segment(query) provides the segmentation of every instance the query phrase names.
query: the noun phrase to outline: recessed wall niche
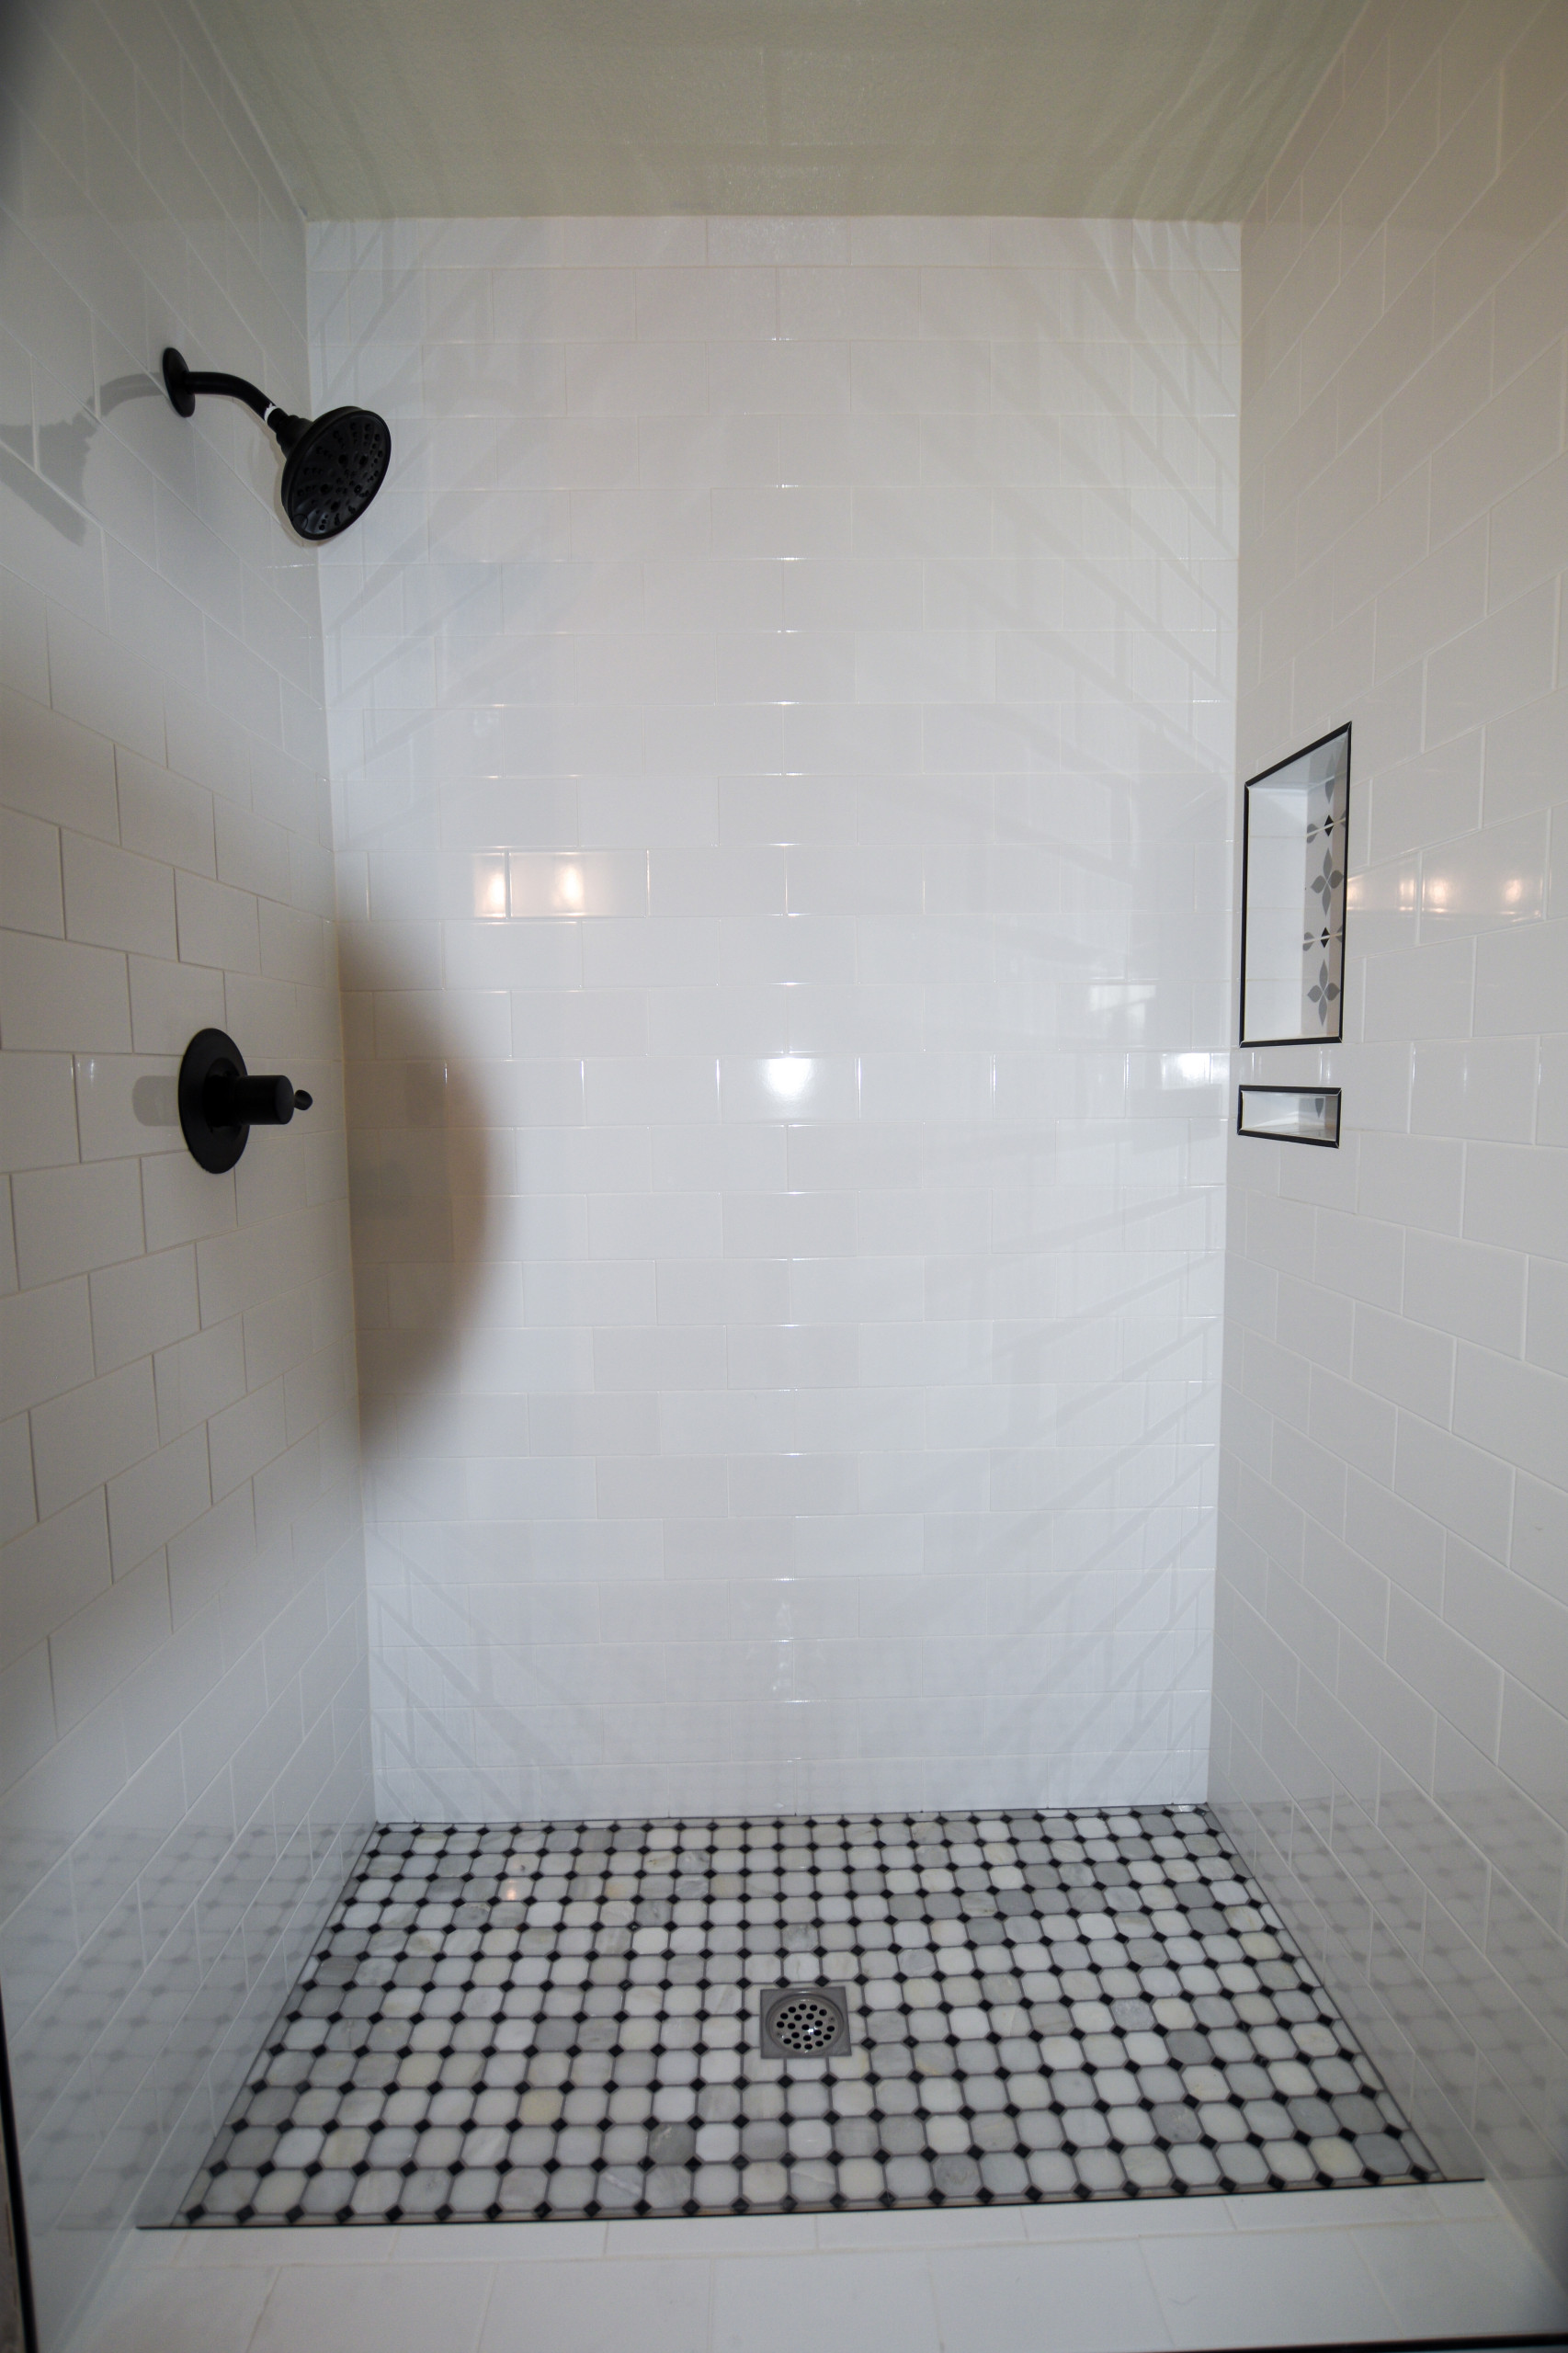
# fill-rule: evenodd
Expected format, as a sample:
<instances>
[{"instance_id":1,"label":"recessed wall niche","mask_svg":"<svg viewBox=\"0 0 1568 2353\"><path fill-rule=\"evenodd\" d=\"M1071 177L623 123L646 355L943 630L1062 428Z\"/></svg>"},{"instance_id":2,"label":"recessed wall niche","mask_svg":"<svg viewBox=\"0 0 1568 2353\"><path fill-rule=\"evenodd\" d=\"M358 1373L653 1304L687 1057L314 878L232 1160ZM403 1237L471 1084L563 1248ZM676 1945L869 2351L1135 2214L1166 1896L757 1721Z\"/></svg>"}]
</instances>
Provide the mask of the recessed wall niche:
<instances>
[{"instance_id":1,"label":"recessed wall niche","mask_svg":"<svg viewBox=\"0 0 1568 2353\"><path fill-rule=\"evenodd\" d=\"M1244 1044L1335 1042L1342 1038L1346 834L1351 731L1347 724L1247 781L1244 794L1240 1043Z\"/></svg>"},{"instance_id":2,"label":"recessed wall niche","mask_svg":"<svg viewBox=\"0 0 1568 2353\"><path fill-rule=\"evenodd\" d=\"M1336 1086L1266 1086L1244 1085L1238 1090L1237 1131L1241 1135L1336 1148L1339 1144L1341 1090Z\"/></svg>"}]
</instances>

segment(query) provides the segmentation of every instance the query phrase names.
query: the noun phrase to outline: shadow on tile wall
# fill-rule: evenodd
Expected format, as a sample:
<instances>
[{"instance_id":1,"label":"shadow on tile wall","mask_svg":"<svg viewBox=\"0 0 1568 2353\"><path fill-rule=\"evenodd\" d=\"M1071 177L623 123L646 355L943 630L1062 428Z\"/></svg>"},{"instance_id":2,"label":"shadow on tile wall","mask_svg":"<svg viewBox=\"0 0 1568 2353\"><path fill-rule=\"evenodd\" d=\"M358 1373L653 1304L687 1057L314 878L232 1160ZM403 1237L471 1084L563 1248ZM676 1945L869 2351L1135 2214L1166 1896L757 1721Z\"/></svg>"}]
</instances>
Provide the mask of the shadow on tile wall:
<instances>
[{"instance_id":1,"label":"shadow on tile wall","mask_svg":"<svg viewBox=\"0 0 1568 2353\"><path fill-rule=\"evenodd\" d=\"M373 1336L360 1376L360 1425L365 1442L372 1447L428 1393L455 1392L461 1384L460 1340L477 1313L490 1265L494 1154L481 1086L423 1017L420 995L381 943L361 928L347 927L339 953L339 975L351 1037L373 1029L372 1052L346 1055L345 1082L349 1130L357 1319L361 1335Z\"/></svg>"},{"instance_id":2,"label":"shadow on tile wall","mask_svg":"<svg viewBox=\"0 0 1568 2353\"><path fill-rule=\"evenodd\" d=\"M464 1386L466 1335L495 1310L485 1286L494 1279L495 1143L479 1082L459 1056L445 1051L425 993L396 960L396 948L368 925L345 924L338 961L347 1040L345 1074L349 1135L361 1442L380 1537L369 1566L370 1607L378 1636L373 1697L388 1769L408 1772L440 1764L439 1753L409 1745L408 1728L430 1724L431 1683L417 1665L432 1650L484 1641L445 1604L441 1579L392 1531L453 1508L449 1489L461 1465L432 1465L417 1450L417 1434L432 1415L449 1423ZM483 1648L465 1695L471 1707L484 1705ZM512 1415L519 1453L527 1440L526 1403L517 1399Z\"/></svg>"}]
</instances>

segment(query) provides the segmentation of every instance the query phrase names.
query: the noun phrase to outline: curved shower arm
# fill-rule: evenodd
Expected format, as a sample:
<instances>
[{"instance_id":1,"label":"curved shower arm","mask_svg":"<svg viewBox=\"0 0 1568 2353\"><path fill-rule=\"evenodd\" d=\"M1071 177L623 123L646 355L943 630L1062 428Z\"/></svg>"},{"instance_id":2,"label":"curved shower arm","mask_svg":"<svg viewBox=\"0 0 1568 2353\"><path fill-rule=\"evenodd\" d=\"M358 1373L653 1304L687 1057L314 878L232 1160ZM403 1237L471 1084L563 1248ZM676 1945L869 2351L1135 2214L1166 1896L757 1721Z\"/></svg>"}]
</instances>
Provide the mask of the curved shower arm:
<instances>
[{"instance_id":1,"label":"curved shower arm","mask_svg":"<svg viewBox=\"0 0 1568 2353\"><path fill-rule=\"evenodd\" d=\"M284 452L290 451L310 421L291 415L268 400L260 388L237 376L219 371L191 371L179 352L169 347L163 354L164 381L172 404L179 415L188 418L194 412L196 395L209 392L240 399L271 428Z\"/></svg>"},{"instance_id":2,"label":"curved shower arm","mask_svg":"<svg viewBox=\"0 0 1568 2353\"><path fill-rule=\"evenodd\" d=\"M167 347L161 358L165 387L175 412L187 420L194 415L197 397L203 392L235 398L252 409L270 429L285 456L278 493L284 518L301 540L314 544L335 537L361 517L385 481L392 456L391 432L383 416L354 405L337 406L313 420L287 414L247 380L221 371L192 372L179 350Z\"/></svg>"}]
</instances>

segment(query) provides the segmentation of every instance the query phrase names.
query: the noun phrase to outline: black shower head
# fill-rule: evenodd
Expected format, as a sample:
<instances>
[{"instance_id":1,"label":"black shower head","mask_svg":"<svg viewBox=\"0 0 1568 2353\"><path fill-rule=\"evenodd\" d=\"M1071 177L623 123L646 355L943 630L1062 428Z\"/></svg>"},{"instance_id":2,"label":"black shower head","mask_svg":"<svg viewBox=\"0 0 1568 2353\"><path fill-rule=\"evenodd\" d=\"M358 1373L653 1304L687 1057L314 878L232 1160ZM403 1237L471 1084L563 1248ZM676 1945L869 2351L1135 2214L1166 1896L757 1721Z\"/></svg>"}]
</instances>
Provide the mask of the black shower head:
<instances>
[{"instance_id":1,"label":"black shower head","mask_svg":"<svg viewBox=\"0 0 1568 2353\"><path fill-rule=\"evenodd\" d=\"M291 527L305 540L319 541L333 538L360 517L380 489L390 464L391 442L388 426L377 413L344 405L303 425L287 455L281 483L281 502Z\"/></svg>"},{"instance_id":2,"label":"black shower head","mask_svg":"<svg viewBox=\"0 0 1568 2353\"><path fill-rule=\"evenodd\" d=\"M198 392L221 392L242 400L269 425L286 457L280 489L281 503L290 526L303 539L316 543L335 537L361 517L381 485L391 460L391 435L386 422L376 413L351 406L339 407L312 421L287 415L245 380L216 372L191 372L178 351L169 347L163 355L164 380L173 406L185 417L193 414Z\"/></svg>"}]
</instances>

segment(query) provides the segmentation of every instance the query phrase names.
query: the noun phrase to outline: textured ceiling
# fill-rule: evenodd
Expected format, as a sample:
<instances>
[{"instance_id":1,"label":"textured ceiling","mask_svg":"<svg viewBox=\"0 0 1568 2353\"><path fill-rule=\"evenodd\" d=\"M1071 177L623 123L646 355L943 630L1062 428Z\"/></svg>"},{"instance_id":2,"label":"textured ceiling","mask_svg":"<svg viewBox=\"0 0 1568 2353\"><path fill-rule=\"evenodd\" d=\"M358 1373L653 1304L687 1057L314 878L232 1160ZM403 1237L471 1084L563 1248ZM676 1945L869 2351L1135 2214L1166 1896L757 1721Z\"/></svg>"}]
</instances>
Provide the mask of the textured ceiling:
<instances>
[{"instance_id":1,"label":"textured ceiling","mask_svg":"<svg viewBox=\"0 0 1568 2353\"><path fill-rule=\"evenodd\" d=\"M1361 7L1363 0L198 0L306 212L324 218L615 213L982 213L1223 219L1241 215Z\"/></svg>"}]
</instances>

